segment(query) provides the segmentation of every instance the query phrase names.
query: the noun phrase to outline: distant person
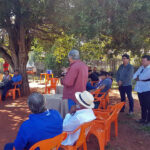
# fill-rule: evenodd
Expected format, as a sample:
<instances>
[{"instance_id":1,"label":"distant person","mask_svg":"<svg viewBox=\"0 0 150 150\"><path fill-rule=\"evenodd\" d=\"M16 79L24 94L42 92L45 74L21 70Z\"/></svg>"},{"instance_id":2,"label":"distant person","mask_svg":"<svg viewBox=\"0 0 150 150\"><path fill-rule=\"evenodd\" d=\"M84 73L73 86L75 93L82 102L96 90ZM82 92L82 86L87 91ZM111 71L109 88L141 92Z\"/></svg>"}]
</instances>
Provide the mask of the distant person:
<instances>
[{"instance_id":1,"label":"distant person","mask_svg":"<svg viewBox=\"0 0 150 150\"><path fill-rule=\"evenodd\" d=\"M97 67L94 67L93 69L93 73L95 73L98 77L99 73L97 71Z\"/></svg>"},{"instance_id":2,"label":"distant person","mask_svg":"<svg viewBox=\"0 0 150 150\"><path fill-rule=\"evenodd\" d=\"M139 123L148 124L150 125L150 56L148 55L144 55L142 58L142 65L136 72L133 77L136 81L135 90L138 94L139 102L140 100L141 112L141 119L138 121Z\"/></svg>"},{"instance_id":3,"label":"distant person","mask_svg":"<svg viewBox=\"0 0 150 150\"><path fill-rule=\"evenodd\" d=\"M88 83L87 81L86 90L88 91L90 91L97 88L91 84L91 78L88 78Z\"/></svg>"},{"instance_id":4,"label":"distant person","mask_svg":"<svg viewBox=\"0 0 150 150\"><path fill-rule=\"evenodd\" d=\"M98 97L100 97L104 94L106 94L107 91L108 93L108 91L111 87L112 86L112 82L110 78L107 77L107 72L103 71L101 71L100 75L99 73L99 78L101 82L100 82L98 86L97 84L97 89L95 90L100 89L100 93L104 93L102 94L99 94ZM97 109L100 103L101 102L94 102L95 104L95 109Z\"/></svg>"},{"instance_id":5,"label":"distant person","mask_svg":"<svg viewBox=\"0 0 150 150\"><path fill-rule=\"evenodd\" d=\"M85 123L88 122L92 121L96 119L96 117L93 112L92 108L94 108L94 98L92 94L86 91L82 92L76 92L75 94L77 101L77 105L72 106L70 113L67 114L64 119L63 124L63 131L74 131L76 128ZM74 143L78 140L80 133L80 131L77 131L77 132L73 134L69 134L66 139L62 142L62 145L74 145Z\"/></svg>"},{"instance_id":6,"label":"distant person","mask_svg":"<svg viewBox=\"0 0 150 150\"><path fill-rule=\"evenodd\" d=\"M11 76L9 75L9 71L5 71L4 74L2 81L0 83L0 88L1 88L11 80Z\"/></svg>"},{"instance_id":7,"label":"distant person","mask_svg":"<svg viewBox=\"0 0 150 150\"><path fill-rule=\"evenodd\" d=\"M14 88L15 83L22 81L22 76L20 75L18 70L15 70L14 73L14 75L10 81L9 81L5 84L4 85L2 95L2 100L4 101L8 90L12 88Z\"/></svg>"},{"instance_id":8,"label":"distant person","mask_svg":"<svg viewBox=\"0 0 150 150\"><path fill-rule=\"evenodd\" d=\"M8 71L9 65L5 59L5 61L3 65L3 72L4 72Z\"/></svg>"},{"instance_id":9,"label":"distant person","mask_svg":"<svg viewBox=\"0 0 150 150\"><path fill-rule=\"evenodd\" d=\"M129 55L125 54L122 57L123 64L119 66L119 68L117 72L116 79L117 82L119 87L120 97L121 95L121 100L122 102L126 101L126 99L125 95L127 94L127 95L129 102L129 114L132 115L134 110L134 103L132 95L132 83L131 83L134 71L134 69L132 65L130 63L130 59ZM121 111L122 112L124 112L125 108L125 106L124 106Z\"/></svg>"},{"instance_id":10,"label":"distant person","mask_svg":"<svg viewBox=\"0 0 150 150\"><path fill-rule=\"evenodd\" d=\"M98 75L97 74L92 72L92 70L88 70L88 78L90 78L92 82L93 81L98 81Z\"/></svg>"},{"instance_id":11,"label":"distant person","mask_svg":"<svg viewBox=\"0 0 150 150\"><path fill-rule=\"evenodd\" d=\"M7 81L11 80L11 74L10 76L9 71L5 71L4 74L2 81L3 82L9 82Z\"/></svg>"},{"instance_id":12,"label":"distant person","mask_svg":"<svg viewBox=\"0 0 150 150\"><path fill-rule=\"evenodd\" d=\"M47 139L52 138L62 133L63 127L63 120L59 113L55 110L48 110L46 109L45 98L44 96L37 92L33 92L28 98L28 106L32 114L30 114L29 119L23 122L20 128L14 143L10 143L5 146L4 150L13 150L13 146L15 149L16 150L28 150L36 143L43 140Z\"/></svg>"},{"instance_id":13,"label":"distant person","mask_svg":"<svg viewBox=\"0 0 150 150\"><path fill-rule=\"evenodd\" d=\"M75 93L78 92L82 92L86 90L86 86L88 79L88 69L87 65L80 60L80 58L79 51L74 49L69 52L68 57L69 58L70 66L65 72L66 72L66 75L63 77L61 77L61 82L63 86L64 84L63 95L63 99L68 99L68 103L69 109L70 110L72 105L76 105L77 99L76 101Z\"/></svg>"}]
</instances>

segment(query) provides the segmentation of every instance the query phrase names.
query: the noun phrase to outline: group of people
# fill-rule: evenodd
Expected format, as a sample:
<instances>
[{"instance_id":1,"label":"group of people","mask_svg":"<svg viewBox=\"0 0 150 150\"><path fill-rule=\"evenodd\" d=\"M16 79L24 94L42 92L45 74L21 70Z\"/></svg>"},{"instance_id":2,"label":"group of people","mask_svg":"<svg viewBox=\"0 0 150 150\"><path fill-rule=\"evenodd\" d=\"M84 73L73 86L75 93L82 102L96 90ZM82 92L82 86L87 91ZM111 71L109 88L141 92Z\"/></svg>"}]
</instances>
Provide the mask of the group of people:
<instances>
[{"instance_id":1,"label":"group of people","mask_svg":"<svg viewBox=\"0 0 150 150\"><path fill-rule=\"evenodd\" d=\"M129 114L133 114L134 108L134 102L132 94L132 80L135 80L136 82L135 89L134 89L138 94L138 96L141 108L141 119L140 119L136 122L141 123L144 125L150 125L150 55L144 55L142 58L141 62L141 66L134 74L134 69L133 65L130 64L130 59L129 55L126 54L122 56L122 58L123 64L121 65L120 66L117 72L116 78L119 88L120 95L121 97L121 101L125 101L126 97L124 96L127 95L129 102ZM125 105L121 111L124 112L125 108Z\"/></svg>"},{"instance_id":2,"label":"group of people","mask_svg":"<svg viewBox=\"0 0 150 150\"><path fill-rule=\"evenodd\" d=\"M20 150L29 149L33 145L39 141L47 139L52 138L60 134L64 131L72 131L82 124L96 119L94 114L92 108L95 108L94 98L92 94L88 91L100 89L102 93L103 92L107 92L111 87L112 83L112 75L111 75L104 71L99 72L95 71L91 72L91 71L85 63L80 60L79 50L74 49L69 52L68 56L70 64L70 68L64 68L63 76L61 76L61 82L64 87L63 92L63 99L68 99L68 106L69 112L63 120L58 111L54 110L49 110L46 108L45 97L39 93L35 92L30 95L27 102L30 109L32 113L29 117L30 118L23 123L20 128L17 136L14 143L10 143L5 146L4 150L12 150L14 146L16 150ZM150 93L150 77L149 79L150 71L150 56L147 55L142 57L142 65L133 76L134 71L133 67L130 63L129 55L126 54L122 56L123 64L118 68L116 79L118 84L121 97L121 101L125 101L125 94L127 94L129 101L129 113L133 113L133 108L134 106L132 94L132 86L131 81L133 77L137 82L135 89L138 93L140 101L142 112L142 118L138 121L141 123L146 123L150 121L150 103L149 99ZM73 145L77 140L79 136L80 131L73 134L67 136L67 137L62 143L62 145ZM93 77L92 73L93 73L96 78L97 83L94 85L90 85L90 89L88 89L89 77L91 82ZM125 107L121 110L124 111Z\"/></svg>"},{"instance_id":3,"label":"group of people","mask_svg":"<svg viewBox=\"0 0 150 150\"><path fill-rule=\"evenodd\" d=\"M0 83L1 96L2 95L1 97L2 101L5 101L6 95L9 89L15 88L14 87L15 83L22 81L22 76L20 75L18 70L14 70L14 75L12 78L11 75L10 75L8 70L5 70L3 78L1 82ZM19 84L18 86L20 86Z\"/></svg>"}]
</instances>

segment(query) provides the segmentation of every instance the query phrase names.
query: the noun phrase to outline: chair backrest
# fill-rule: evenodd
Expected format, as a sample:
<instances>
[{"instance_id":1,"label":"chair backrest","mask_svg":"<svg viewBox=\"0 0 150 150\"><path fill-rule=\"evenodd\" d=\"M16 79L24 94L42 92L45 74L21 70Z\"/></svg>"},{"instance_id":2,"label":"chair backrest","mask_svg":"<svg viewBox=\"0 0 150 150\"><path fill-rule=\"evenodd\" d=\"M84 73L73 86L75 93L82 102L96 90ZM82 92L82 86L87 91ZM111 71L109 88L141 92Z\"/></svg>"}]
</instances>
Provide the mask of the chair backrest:
<instances>
[{"instance_id":1,"label":"chair backrest","mask_svg":"<svg viewBox=\"0 0 150 150\"><path fill-rule=\"evenodd\" d=\"M115 106L117 110L118 115L120 111L125 104L125 102L120 102L115 105Z\"/></svg>"},{"instance_id":2,"label":"chair backrest","mask_svg":"<svg viewBox=\"0 0 150 150\"><path fill-rule=\"evenodd\" d=\"M50 81L51 85L52 86L56 86L58 81L58 78L49 78L48 80L48 84Z\"/></svg>"},{"instance_id":3,"label":"chair backrest","mask_svg":"<svg viewBox=\"0 0 150 150\"><path fill-rule=\"evenodd\" d=\"M109 117L107 113L107 118L103 119L101 119L100 116L103 118L104 116L100 113L102 112L99 112L99 116L98 116L98 112L97 113L98 118L97 116L97 120L95 120L95 122L98 126L97 122L98 123L101 121L103 121L105 128L109 129L110 127L111 122L116 115L117 113L117 109L114 109L109 115ZM100 119L100 120L99 121L99 119Z\"/></svg>"},{"instance_id":4,"label":"chair backrest","mask_svg":"<svg viewBox=\"0 0 150 150\"><path fill-rule=\"evenodd\" d=\"M80 130L80 134L79 137L74 146L77 148L81 146L86 140L86 137L92 126L94 122L92 121L90 122L88 122L81 125L76 129L72 132L67 132L68 134L72 134L78 131L79 130Z\"/></svg>"},{"instance_id":5,"label":"chair backrest","mask_svg":"<svg viewBox=\"0 0 150 150\"><path fill-rule=\"evenodd\" d=\"M34 150L39 147L40 150L52 150L53 149L58 150L58 149L60 146L62 141L67 137L67 133L63 132L63 133L53 138L44 140L37 143L33 145L30 149L30 150Z\"/></svg>"}]
</instances>

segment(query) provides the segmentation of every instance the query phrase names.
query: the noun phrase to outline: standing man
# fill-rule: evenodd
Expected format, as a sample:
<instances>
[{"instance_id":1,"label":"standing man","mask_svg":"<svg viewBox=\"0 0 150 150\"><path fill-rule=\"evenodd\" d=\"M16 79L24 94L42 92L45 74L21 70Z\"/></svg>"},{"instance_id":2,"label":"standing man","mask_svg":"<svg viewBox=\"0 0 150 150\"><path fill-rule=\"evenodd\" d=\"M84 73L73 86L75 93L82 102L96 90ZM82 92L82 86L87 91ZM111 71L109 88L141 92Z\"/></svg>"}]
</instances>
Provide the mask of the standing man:
<instances>
[{"instance_id":1,"label":"standing man","mask_svg":"<svg viewBox=\"0 0 150 150\"><path fill-rule=\"evenodd\" d=\"M121 97L121 101L125 101L126 99L125 95L126 93L129 101L129 114L133 114L134 100L133 102L132 91L132 85L131 83L134 71L134 69L132 65L131 65L129 61L130 61L129 55L125 54L122 57L123 64L121 65L120 66L117 72L116 80L118 84L119 88L120 95ZM124 112L125 106L124 106L121 111L122 112Z\"/></svg>"},{"instance_id":2,"label":"standing man","mask_svg":"<svg viewBox=\"0 0 150 150\"><path fill-rule=\"evenodd\" d=\"M68 69L66 74L65 76L61 78L61 82L64 86L63 93L63 99L68 99L68 103L69 109L70 111L71 106L76 104L77 99L76 101L75 94L77 92L82 92L86 90L86 86L88 79L88 69L87 65L80 60L80 58L79 51L74 49L73 49L69 52L68 56L70 64L70 68Z\"/></svg>"},{"instance_id":3,"label":"standing man","mask_svg":"<svg viewBox=\"0 0 150 150\"><path fill-rule=\"evenodd\" d=\"M150 56L148 55L146 55L142 57L142 65L137 71L134 75L133 78L134 79L137 81L135 87L135 91L137 91L139 100L140 101L141 111L141 119L137 122L146 124L150 123Z\"/></svg>"},{"instance_id":4,"label":"standing man","mask_svg":"<svg viewBox=\"0 0 150 150\"><path fill-rule=\"evenodd\" d=\"M9 65L5 59L5 61L3 65L3 70L4 72L8 71Z\"/></svg>"}]
</instances>

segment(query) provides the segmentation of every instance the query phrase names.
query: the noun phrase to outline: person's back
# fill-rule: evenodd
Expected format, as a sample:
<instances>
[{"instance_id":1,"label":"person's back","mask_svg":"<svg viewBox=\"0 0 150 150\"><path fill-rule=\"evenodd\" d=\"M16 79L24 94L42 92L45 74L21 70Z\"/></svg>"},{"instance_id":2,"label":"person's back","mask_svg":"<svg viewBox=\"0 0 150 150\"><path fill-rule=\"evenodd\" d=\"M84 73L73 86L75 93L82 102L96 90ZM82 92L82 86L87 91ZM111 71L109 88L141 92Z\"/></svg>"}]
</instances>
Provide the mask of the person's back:
<instances>
[{"instance_id":1,"label":"person's back","mask_svg":"<svg viewBox=\"0 0 150 150\"><path fill-rule=\"evenodd\" d=\"M109 78L104 79L101 83L101 87L103 85L105 85L104 89L101 90L101 92L106 92L110 89L112 84L112 80Z\"/></svg>"},{"instance_id":2,"label":"person's back","mask_svg":"<svg viewBox=\"0 0 150 150\"><path fill-rule=\"evenodd\" d=\"M62 133L63 127L63 120L59 113L55 110L46 110L46 102L44 96L39 93L35 92L31 94L28 99L28 106L32 113L29 117L29 119L24 122L23 123L20 128L14 143L10 143L5 146L4 150L12 150L14 146L15 150L25 150L23 149L29 150L31 146L40 141L47 139L52 138Z\"/></svg>"},{"instance_id":3,"label":"person's back","mask_svg":"<svg viewBox=\"0 0 150 150\"><path fill-rule=\"evenodd\" d=\"M62 125L63 121L59 113L55 110L48 110L44 112L39 114L32 114L28 117L30 118L24 122L21 126L15 141L14 144L16 150L21 150L26 147L27 150L33 145L38 142L42 140L43 140L47 139L52 138L62 133Z\"/></svg>"}]
</instances>

